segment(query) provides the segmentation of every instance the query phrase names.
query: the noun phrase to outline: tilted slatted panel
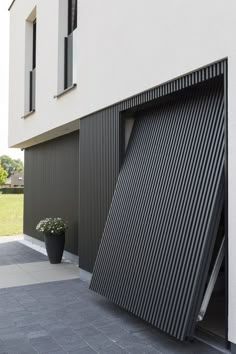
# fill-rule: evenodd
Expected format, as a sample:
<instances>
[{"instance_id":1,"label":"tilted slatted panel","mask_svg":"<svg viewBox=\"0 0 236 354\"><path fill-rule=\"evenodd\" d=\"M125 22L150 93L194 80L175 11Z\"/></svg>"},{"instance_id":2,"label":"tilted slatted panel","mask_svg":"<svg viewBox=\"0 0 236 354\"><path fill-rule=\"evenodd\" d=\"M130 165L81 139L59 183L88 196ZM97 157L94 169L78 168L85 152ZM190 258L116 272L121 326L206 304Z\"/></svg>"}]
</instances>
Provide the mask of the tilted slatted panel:
<instances>
[{"instance_id":1,"label":"tilted slatted panel","mask_svg":"<svg viewBox=\"0 0 236 354\"><path fill-rule=\"evenodd\" d=\"M175 93L183 89L217 77L222 77L226 70L227 64L227 60L222 60L158 86L122 101L92 114L81 119L80 132L81 130L80 149L80 189L81 195L80 199L79 232L79 253L80 267L90 272L92 272L111 202L117 180L119 174L120 160L122 160L122 144L120 124L122 112L131 109L135 109L141 105L150 103L167 95Z\"/></svg>"},{"instance_id":2,"label":"tilted slatted panel","mask_svg":"<svg viewBox=\"0 0 236 354\"><path fill-rule=\"evenodd\" d=\"M176 98L172 97L168 103L162 104L151 110L142 112L137 116L126 156L119 175L95 265L90 288L103 295L122 307L171 335L182 340L191 335L204 288L210 254L214 243L223 201L224 143L224 113L223 86L220 80L215 85L200 87L182 91Z\"/></svg>"}]
</instances>

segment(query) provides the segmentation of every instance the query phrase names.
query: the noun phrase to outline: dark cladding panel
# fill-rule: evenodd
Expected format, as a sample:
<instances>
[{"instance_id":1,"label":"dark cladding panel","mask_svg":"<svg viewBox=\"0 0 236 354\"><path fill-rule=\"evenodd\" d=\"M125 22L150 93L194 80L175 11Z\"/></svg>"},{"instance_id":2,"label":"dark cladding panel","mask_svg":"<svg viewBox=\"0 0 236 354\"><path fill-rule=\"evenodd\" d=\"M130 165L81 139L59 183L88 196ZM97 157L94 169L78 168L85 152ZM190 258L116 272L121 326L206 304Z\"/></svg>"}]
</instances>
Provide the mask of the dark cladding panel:
<instances>
[{"instance_id":1,"label":"dark cladding panel","mask_svg":"<svg viewBox=\"0 0 236 354\"><path fill-rule=\"evenodd\" d=\"M66 240L65 249L70 252L78 255L78 218L79 212L78 208L79 190L79 132L76 132L32 147L25 150L25 182L24 225L24 233L28 235L43 240L42 236L35 229L36 224L43 218L53 216L57 216L65 218L69 224L69 229L66 234Z\"/></svg>"},{"instance_id":2,"label":"dark cladding panel","mask_svg":"<svg viewBox=\"0 0 236 354\"><path fill-rule=\"evenodd\" d=\"M80 213L79 240L79 263L81 268L86 270L92 272L99 245L104 228L108 212L119 172L119 136L120 132L119 121L119 114L117 108L111 107L86 118L81 120L80 129L81 133L80 138Z\"/></svg>"},{"instance_id":3,"label":"dark cladding panel","mask_svg":"<svg viewBox=\"0 0 236 354\"><path fill-rule=\"evenodd\" d=\"M223 76L226 64L225 60L210 65L146 91L100 111L81 119L80 160L80 192L81 198L79 240L80 267L90 272L92 272L111 202L115 186L118 178L120 161L122 160L124 149L124 140L122 140L122 134L121 119L123 111L131 109L135 110L140 109L140 106L151 103L160 98L177 92L185 88L190 87L219 76Z\"/></svg>"},{"instance_id":4,"label":"dark cladding panel","mask_svg":"<svg viewBox=\"0 0 236 354\"><path fill-rule=\"evenodd\" d=\"M182 91L155 107L138 113L125 158L119 175L94 269L91 285L91 289L108 298L120 306L176 338L183 340L191 336L203 292L211 254L223 205L224 185L224 105L223 78L208 85L203 85Z\"/></svg>"}]
</instances>

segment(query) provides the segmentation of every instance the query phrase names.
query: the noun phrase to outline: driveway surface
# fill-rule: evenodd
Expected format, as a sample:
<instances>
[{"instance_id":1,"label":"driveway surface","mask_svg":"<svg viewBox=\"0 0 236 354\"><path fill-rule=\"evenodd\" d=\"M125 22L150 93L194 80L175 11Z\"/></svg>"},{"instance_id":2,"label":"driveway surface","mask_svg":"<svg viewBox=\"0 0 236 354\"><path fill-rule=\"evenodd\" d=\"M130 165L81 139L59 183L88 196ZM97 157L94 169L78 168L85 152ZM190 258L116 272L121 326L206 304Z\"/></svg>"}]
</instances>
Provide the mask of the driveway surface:
<instances>
[{"instance_id":1,"label":"driveway surface","mask_svg":"<svg viewBox=\"0 0 236 354\"><path fill-rule=\"evenodd\" d=\"M166 336L151 326L119 308L107 300L89 290L87 282L75 278L74 266L70 265L66 272L69 280L58 281L57 276L50 282L47 276L44 282L42 277L40 282L28 285L13 287L1 287L1 276L0 281L0 353L17 354L26 353L30 354L39 353L51 353L55 354L70 353L92 354L97 353L111 354L117 353L184 354L216 354L220 352L196 340L191 343L180 343ZM14 241L14 245L8 244L0 244L0 255L4 245L5 260L0 268L0 273L4 266L10 266L12 256L12 265L22 266L18 263L23 257L22 264L27 263L27 268L31 261L33 272L37 272L37 267L46 267L48 274L50 265L41 254L35 254L35 263L31 257L33 252L26 246ZM70 267L72 274L70 278ZM62 269L59 264L58 269Z\"/></svg>"}]
</instances>

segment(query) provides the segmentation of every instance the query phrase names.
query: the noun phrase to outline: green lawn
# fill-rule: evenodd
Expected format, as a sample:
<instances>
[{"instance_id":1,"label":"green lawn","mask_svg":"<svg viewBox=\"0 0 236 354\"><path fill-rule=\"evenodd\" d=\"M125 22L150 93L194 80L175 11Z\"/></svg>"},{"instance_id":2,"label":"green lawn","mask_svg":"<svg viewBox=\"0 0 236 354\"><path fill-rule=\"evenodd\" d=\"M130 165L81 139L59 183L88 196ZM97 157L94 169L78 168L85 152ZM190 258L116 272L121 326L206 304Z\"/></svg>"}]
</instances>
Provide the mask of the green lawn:
<instances>
[{"instance_id":1,"label":"green lawn","mask_svg":"<svg viewBox=\"0 0 236 354\"><path fill-rule=\"evenodd\" d=\"M0 236L7 235L13 235L22 234L23 232L23 195L4 195L0 194Z\"/></svg>"}]
</instances>

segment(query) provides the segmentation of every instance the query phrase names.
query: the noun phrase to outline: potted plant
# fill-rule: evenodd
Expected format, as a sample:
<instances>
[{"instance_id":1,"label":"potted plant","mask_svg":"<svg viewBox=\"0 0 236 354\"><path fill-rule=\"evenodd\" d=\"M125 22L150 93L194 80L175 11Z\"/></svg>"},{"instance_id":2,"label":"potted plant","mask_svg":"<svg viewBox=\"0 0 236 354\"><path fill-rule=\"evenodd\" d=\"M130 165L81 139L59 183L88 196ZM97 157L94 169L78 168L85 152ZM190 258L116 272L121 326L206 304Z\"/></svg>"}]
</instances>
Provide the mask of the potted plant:
<instances>
[{"instance_id":1,"label":"potted plant","mask_svg":"<svg viewBox=\"0 0 236 354\"><path fill-rule=\"evenodd\" d=\"M68 228L67 224L63 219L58 217L53 217L55 218L47 218L42 220L37 224L36 229L39 233L40 232L44 234L45 245L49 260L51 264L57 264L61 262L62 257L64 249L65 239L65 232Z\"/></svg>"}]
</instances>

